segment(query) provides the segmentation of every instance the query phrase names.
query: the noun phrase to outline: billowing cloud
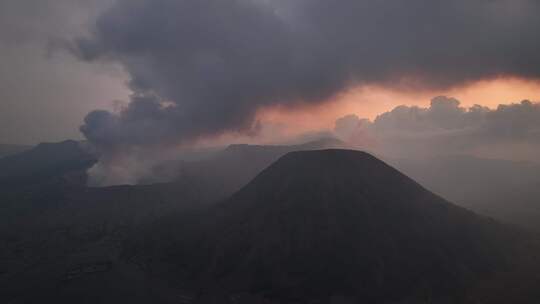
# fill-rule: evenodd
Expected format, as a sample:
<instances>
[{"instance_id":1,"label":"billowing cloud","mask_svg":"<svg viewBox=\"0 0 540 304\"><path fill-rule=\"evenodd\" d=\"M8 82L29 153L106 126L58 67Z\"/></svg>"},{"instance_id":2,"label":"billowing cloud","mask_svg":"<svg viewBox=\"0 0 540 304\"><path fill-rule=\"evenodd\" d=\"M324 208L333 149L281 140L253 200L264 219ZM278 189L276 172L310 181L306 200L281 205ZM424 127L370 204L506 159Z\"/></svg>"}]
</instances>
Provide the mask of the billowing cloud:
<instances>
[{"instance_id":1,"label":"billowing cloud","mask_svg":"<svg viewBox=\"0 0 540 304\"><path fill-rule=\"evenodd\" d=\"M367 149L373 150L386 155L401 157L417 157L446 154L479 154L487 156L515 159L524 158L532 160L540 160L537 156L540 149L540 103L535 103L525 100L521 102L508 105L500 105L495 109L491 109L477 105L469 108L461 107L459 100L442 96L434 98L428 108L403 106L399 106L388 112L381 114L373 121L358 118L355 114L338 119L336 123L335 131L338 136Z\"/></svg>"},{"instance_id":2,"label":"billowing cloud","mask_svg":"<svg viewBox=\"0 0 540 304\"><path fill-rule=\"evenodd\" d=\"M536 38L540 23L540 2L533 0L472 0L442 1L422 0L344 1L300 0L296 1L238 0L120 0L100 17L91 36L77 41L74 51L84 60L108 60L121 63L131 77L130 86L134 95L128 107L119 113L97 112L89 114L81 130L88 139L99 145L150 145L187 141L201 136L229 131L253 131L256 111L268 105L287 105L322 102L352 86L374 84L410 89L446 88L478 80L508 75L540 79L540 40ZM446 113L448 109L432 107L433 117L444 114L471 117L475 115L485 116L486 109L479 108L460 113L461 109L444 104L459 113ZM443 129L451 127L453 117L440 117ZM389 120L401 115L420 115L398 111Z\"/></svg>"}]
</instances>

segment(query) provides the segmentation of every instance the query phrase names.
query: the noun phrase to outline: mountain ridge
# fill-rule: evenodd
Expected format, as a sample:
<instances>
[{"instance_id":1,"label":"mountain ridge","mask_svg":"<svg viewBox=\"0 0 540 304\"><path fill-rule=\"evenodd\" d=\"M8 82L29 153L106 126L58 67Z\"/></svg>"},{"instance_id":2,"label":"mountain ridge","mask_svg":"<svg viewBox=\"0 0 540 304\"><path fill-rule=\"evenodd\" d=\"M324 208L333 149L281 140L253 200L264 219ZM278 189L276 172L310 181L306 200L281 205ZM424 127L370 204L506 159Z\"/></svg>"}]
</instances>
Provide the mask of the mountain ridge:
<instances>
[{"instance_id":1,"label":"mountain ridge","mask_svg":"<svg viewBox=\"0 0 540 304\"><path fill-rule=\"evenodd\" d=\"M454 293L479 278L506 267L509 242L513 233L504 226L448 202L432 193L390 166L365 152L332 149L326 150L291 152L283 156L244 187L214 209L207 220L205 249L200 250L209 254L201 263L197 272L205 273L209 281L216 280L220 286L228 290L262 293L270 297L291 299L305 297L321 298L342 295L363 301L385 301L413 297L447 297L458 300L461 295Z\"/></svg>"}]
</instances>

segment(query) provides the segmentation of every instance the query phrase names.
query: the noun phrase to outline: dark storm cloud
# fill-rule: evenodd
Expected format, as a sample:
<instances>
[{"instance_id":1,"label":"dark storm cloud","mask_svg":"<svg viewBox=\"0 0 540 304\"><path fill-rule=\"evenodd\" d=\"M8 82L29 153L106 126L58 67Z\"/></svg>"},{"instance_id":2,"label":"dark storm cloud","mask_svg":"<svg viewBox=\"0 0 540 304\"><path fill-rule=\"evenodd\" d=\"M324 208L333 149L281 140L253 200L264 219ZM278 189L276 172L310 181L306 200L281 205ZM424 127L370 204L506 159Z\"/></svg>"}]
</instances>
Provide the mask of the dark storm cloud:
<instances>
[{"instance_id":1,"label":"dark storm cloud","mask_svg":"<svg viewBox=\"0 0 540 304\"><path fill-rule=\"evenodd\" d=\"M233 0L119 0L114 7L101 16L91 37L78 40L76 51L85 60L109 60L121 63L131 76L130 86L134 93L132 103L121 113L96 112L89 115L81 129L87 138L98 144L140 145L162 143L174 143L224 131L248 131L253 129L255 112L264 105L320 102L354 85L375 83L409 89L450 87L472 81L506 75L514 75L529 78L540 78L540 40L536 38L540 25L540 2L533 0L470 0L443 1L423 0L339 1L305 0L291 1Z\"/></svg>"}]
</instances>

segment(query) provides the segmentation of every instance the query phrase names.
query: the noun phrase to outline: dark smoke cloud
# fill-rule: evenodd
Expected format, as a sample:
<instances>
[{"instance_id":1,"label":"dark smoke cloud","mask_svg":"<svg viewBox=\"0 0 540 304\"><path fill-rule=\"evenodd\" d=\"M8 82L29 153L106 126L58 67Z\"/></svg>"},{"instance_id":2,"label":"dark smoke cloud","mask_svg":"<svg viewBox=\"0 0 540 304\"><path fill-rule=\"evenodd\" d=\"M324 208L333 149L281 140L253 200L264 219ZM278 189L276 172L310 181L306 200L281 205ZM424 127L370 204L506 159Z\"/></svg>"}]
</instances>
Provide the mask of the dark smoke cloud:
<instances>
[{"instance_id":1,"label":"dark smoke cloud","mask_svg":"<svg viewBox=\"0 0 540 304\"><path fill-rule=\"evenodd\" d=\"M100 17L91 37L78 40L74 49L84 60L108 60L121 63L131 77L130 86L134 93L132 101L127 108L119 113L95 112L89 114L81 130L89 140L101 146L176 143L226 131L251 131L257 125L253 118L257 110L266 105L320 102L352 86L373 83L403 88L445 88L477 80L509 75L540 79L540 41L537 37L540 26L540 2L533 0L466 0L444 1L422 0L401 1L395 0L364 1L350 0L333 1L321 0L120 0Z\"/></svg>"},{"instance_id":2,"label":"dark smoke cloud","mask_svg":"<svg viewBox=\"0 0 540 304\"><path fill-rule=\"evenodd\" d=\"M508 159L512 160L523 159L539 161L540 141L540 103L535 103L525 100L520 103L498 106L495 110L477 105L469 108L461 107L458 100L446 97L437 97L432 100L430 107L426 108L414 106L399 106L388 112L381 114L373 121L361 119L355 115L349 115L336 121L335 131L338 136L365 149L369 149L385 155L396 157L417 157L460 154L470 154Z\"/></svg>"}]
</instances>

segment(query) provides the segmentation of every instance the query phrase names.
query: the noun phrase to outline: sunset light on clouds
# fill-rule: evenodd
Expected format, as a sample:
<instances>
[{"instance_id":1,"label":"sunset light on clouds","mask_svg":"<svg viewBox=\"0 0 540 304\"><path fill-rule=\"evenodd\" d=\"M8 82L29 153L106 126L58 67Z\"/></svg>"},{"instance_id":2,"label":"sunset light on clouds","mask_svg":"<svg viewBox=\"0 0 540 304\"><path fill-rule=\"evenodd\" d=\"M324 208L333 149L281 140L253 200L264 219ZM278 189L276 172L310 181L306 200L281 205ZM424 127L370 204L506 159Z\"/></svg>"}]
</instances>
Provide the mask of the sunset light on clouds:
<instances>
[{"instance_id":1,"label":"sunset light on clouds","mask_svg":"<svg viewBox=\"0 0 540 304\"><path fill-rule=\"evenodd\" d=\"M29 1L8 0L1 11L0 50L5 66L1 77L3 105L0 118L4 123L0 137L3 142L34 144L68 138L86 141L101 153L102 159L117 159L132 153L144 158L199 146L225 146L231 143L282 144L336 135L336 122L345 117L352 126L368 128L371 136L388 146L394 146L396 125L416 126L419 130L399 136L418 138L436 134L436 141L446 140L448 133L461 136L474 124L474 131L489 137L510 133L517 137L514 141L483 138L491 147L478 147L469 137L462 138L465 151L493 150L495 145L523 147L523 138L534 139L538 127L535 122L540 94L540 68L538 36L540 3L530 0L464 1L437 2L422 0L402 1L361 1L345 0L334 3L318 0L285 1L281 0L155 0L102 0L94 2L44 1L37 7ZM454 122L452 129L436 121L440 118ZM486 132L486 128L501 129L505 132ZM426 126L414 117L431 121ZM357 137L359 130L348 130ZM378 120L381 115L390 119Z\"/></svg>"},{"instance_id":2,"label":"sunset light on clouds","mask_svg":"<svg viewBox=\"0 0 540 304\"><path fill-rule=\"evenodd\" d=\"M499 78L499 79L479 81L467 85L439 91L427 90L412 91L389 89L379 86L369 86L352 89L329 100L325 103L313 106L300 106L295 108L283 107L273 107L261 110L258 115L259 121L275 124L282 124L288 126L292 134L324 129L333 128L336 119L349 114L354 114L360 117L373 120L379 115L401 105L425 107L429 106L432 98L439 96L446 96L458 99L463 107L470 107L476 104L494 109L501 104L519 103L523 100L540 101L540 82L516 78Z\"/></svg>"},{"instance_id":3,"label":"sunset light on clouds","mask_svg":"<svg viewBox=\"0 0 540 304\"><path fill-rule=\"evenodd\" d=\"M0 0L0 303L193 304L358 304L540 304L540 0Z\"/></svg>"}]
</instances>

